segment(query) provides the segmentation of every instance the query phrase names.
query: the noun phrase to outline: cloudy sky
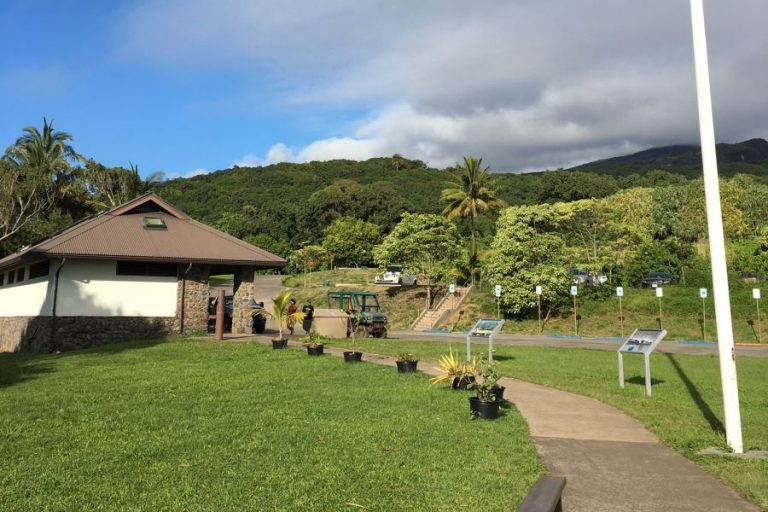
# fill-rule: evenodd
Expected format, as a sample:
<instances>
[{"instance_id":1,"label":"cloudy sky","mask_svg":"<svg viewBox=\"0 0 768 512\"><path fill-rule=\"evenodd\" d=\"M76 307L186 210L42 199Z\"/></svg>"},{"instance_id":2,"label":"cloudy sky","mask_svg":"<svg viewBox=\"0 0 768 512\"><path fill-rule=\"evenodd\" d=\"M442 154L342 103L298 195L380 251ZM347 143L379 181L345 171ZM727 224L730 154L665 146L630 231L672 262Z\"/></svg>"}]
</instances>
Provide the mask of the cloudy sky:
<instances>
[{"instance_id":1,"label":"cloudy sky","mask_svg":"<svg viewBox=\"0 0 768 512\"><path fill-rule=\"evenodd\" d=\"M689 9L687 0L381 0L148 0L99 2L90 0L8 0L0 3L0 145L9 146L27 125L41 126L43 116L54 120L54 127L74 134L76 150L108 165L138 164L143 174L162 170L169 176L186 176L239 165L346 158L360 159L397 153L445 168L469 154L480 156L496 171L513 172L558 168L660 145L698 142L698 132ZM765 0L705 1L717 141L732 142L768 135L768 7Z\"/></svg>"}]
</instances>

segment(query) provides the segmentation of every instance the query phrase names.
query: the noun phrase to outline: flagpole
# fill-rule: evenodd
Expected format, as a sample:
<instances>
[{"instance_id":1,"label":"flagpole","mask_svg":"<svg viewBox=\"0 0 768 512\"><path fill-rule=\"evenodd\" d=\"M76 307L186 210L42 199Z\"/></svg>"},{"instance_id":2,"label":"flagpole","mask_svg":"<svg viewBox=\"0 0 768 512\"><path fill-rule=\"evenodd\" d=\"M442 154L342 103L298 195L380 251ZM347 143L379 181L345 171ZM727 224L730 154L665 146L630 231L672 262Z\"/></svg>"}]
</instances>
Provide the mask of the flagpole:
<instances>
[{"instance_id":1,"label":"flagpole","mask_svg":"<svg viewBox=\"0 0 768 512\"><path fill-rule=\"evenodd\" d=\"M717 335L725 419L726 441L735 453L743 453L743 445L730 303L718 176L707 51L703 0L690 0L693 42L703 170L713 284L715 312L717 320Z\"/></svg>"}]
</instances>

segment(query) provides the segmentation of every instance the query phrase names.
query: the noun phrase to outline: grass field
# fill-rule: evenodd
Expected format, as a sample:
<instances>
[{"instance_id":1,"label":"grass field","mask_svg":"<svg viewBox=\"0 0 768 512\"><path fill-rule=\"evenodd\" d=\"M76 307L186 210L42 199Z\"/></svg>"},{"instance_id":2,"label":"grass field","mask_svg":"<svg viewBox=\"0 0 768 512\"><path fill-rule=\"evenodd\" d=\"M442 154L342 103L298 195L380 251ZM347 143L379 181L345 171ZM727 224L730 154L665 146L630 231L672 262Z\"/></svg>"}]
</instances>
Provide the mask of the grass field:
<instances>
[{"instance_id":1,"label":"grass field","mask_svg":"<svg viewBox=\"0 0 768 512\"><path fill-rule=\"evenodd\" d=\"M525 423L514 407L505 408L503 417L493 422L469 420L467 393L432 387L424 374L398 375L393 368L367 364L350 365L331 357L310 358L301 350L274 351L258 344L221 344L182 341L153 344L125 344L57 355L0 354L0 505L0 511L135 510L209 511L214 510L356 510L513 510L543 470L530 441Z\"/></svg>"},{"instance_id":2,"label":"grass field","mask_svg":"<svg viewBox=\"0 0 768 512\"><path fill-rule=\"evenodd\" d=\"M699 288L676 285L664 286L661 307L662 327L668 331L667 339L707 340L711 341L716 338L716 321L711 289L708 290L709 297L703 305L699 295ZM582 288L577 299L578 327L580 336L621 336L618 298L613 295L605 300L595 300L588 298ZM768 344L768 309L761 311L762 332L758 335L757 307L752 297L752 288L760 285L734 282L731 291L731 303L735 341L740 342L756 343L760 339ZM626 336L636 327L646 327L659 328L659 301L653 288L625 288L622 306ZM476 289L463 306L461 317L455 315L448 327L458 330L466 330L479 317L496 317L496 300L491 286L486 283ZM575 335L576 328L571 308L561 316L552 316L543 325L543 335ZM504 332L512 334L539 334L538 318L514 319L506 321Z\"/></svg>"},{"instance_id":3,"label":"grass field","mask_svg":"<svg viewBox=\"0 0 768 512\"><path fill-rule=\"evenodd\" d=\"M718 357L654 353L651 358L653 385L653 397L645 397L642 358L625 357L626 388L620 389L617 383L617 361L615 352L581 349L501 346L494 347L501 371L504 375L592 397L625 411L645 424L660 440L719 477L764 509L768 510L768 460L747 460L698 455L699 450L712 446L726 449L722 412L722 397ZM768 450L768 359L742 357L737 361L744 444L746 450ZM359 350L389 355L407 351L417 354L421 359L434 362L450 349L448 343L399 340L382 340L367 339L358 341ZM453 350L464 354L464 343L453 345ZM344 346L347 340L338 340L337 344Z\"/></svg>"},{"instance_id":4,"label":"grass field","mask_svg":"<svg viewBox=\"0 0 768 512\"><path fill-rule=\"evenodd\" d=\"M426 306L426 287L386 287L373 284L376 269L338 269L333 271L320 271L307 275L289 276L284 281L285 285L292 288L301 301L311 298L317 304L324 304L328 288L323 286L323 280L344 288L363 289L379 292L382 306L389 318L391 330L407 329ZM699 287L668 285L663 288L664 295L661 301L661 324L668 332L667 339L712 340L716 339L716 321L711 288L704 305L699 297ZM736 342L754 343L761 341L768 343L768 309L762 312L758 323L756 302L752 299L752 288L761 286L734 280L731 284L731 299L734 334ZM607 299L595 300L589 297L589 289L582 288L577 299L578 335L620 337L621 331L618 299L612 291ZM659 301L653 288L625 288L622 304L622 314L624 318L624 334L628 335L636 327L659 327ZM491 283L481 283L442 328L459 331L468 329L476 319L483 317L496 317L496 301ZM543 323L543 334L574 336L577 328L570 308L561 315L553 315ZM539 334L538 318L508 319L503 332L511 334ZM436 286L433 293L438 297L446 292L446 286Z\"/></svg>"}]
</instances>

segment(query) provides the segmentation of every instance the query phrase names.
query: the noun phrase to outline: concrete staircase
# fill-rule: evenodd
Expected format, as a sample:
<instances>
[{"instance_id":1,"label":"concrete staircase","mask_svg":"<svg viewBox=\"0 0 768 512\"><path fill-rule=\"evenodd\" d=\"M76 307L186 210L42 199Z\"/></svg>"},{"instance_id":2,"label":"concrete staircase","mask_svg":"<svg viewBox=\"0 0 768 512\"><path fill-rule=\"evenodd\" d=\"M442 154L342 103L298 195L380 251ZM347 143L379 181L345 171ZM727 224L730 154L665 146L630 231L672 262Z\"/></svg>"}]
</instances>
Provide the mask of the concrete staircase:
<instances>
[{"instance_id":1,"label":"concrete staircase","mask_svg":"<svg viewBox=\"0 0 768 512\"><path fill-rule=\"evenodd\" d=\"M428 331L435 328L443 322L452 311L459 307L472 287L464 287L456 286L456 297L448 294L442 298L435 308L426 310L412 323L410 329L416 331Z\"/></svg>"}]
</instances>

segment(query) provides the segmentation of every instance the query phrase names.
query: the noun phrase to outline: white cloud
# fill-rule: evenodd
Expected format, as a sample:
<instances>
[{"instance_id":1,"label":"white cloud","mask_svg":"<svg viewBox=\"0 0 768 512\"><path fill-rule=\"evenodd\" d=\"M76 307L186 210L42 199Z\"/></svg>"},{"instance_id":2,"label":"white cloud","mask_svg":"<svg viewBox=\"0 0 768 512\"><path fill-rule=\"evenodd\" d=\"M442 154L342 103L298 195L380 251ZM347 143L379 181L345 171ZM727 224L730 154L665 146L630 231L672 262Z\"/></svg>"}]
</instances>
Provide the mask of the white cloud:
<instances>
[{"instance_id":1,"label":"white cloud","mask_svg":"<svg viewBox=\"0 0 768 512\"><path fill-rule=\"evenodd\" d=\"M299 124L321 117L325 128L314 142L299 146L282 135L279 140L261 140L257 146L271 148L262 157L255 152L234 163L248 165L341 158L361 159L398 153L441 167L452 164L468 153L483 157L495 170L525 170L560 167L660 144L696 142L698 135L688 5L664 0L579 0L513 0L506 2L450 0L398 0L252 1L169 0L145 3L127 14L121 33L124 40L123 54L182 69L233 69L252 82L252 90L269 89L269 95L241 94L242 101L257 103L267 96L273 108L284 108L286 120ZM737 0L706 5L717 137L726 142L767 136L768 68L764 64L768 33L763 26L765 0Z\"/></svg>"}]
</instances>

